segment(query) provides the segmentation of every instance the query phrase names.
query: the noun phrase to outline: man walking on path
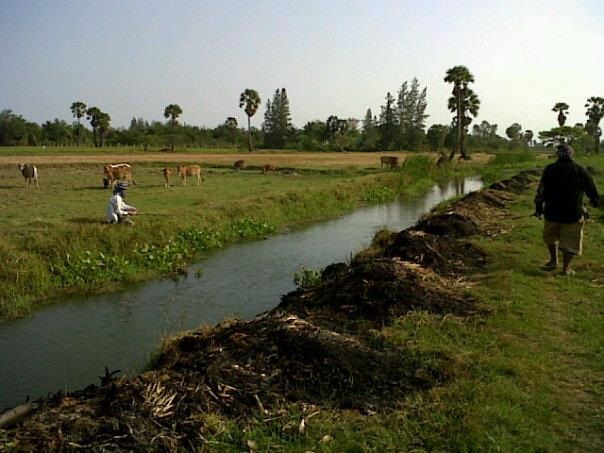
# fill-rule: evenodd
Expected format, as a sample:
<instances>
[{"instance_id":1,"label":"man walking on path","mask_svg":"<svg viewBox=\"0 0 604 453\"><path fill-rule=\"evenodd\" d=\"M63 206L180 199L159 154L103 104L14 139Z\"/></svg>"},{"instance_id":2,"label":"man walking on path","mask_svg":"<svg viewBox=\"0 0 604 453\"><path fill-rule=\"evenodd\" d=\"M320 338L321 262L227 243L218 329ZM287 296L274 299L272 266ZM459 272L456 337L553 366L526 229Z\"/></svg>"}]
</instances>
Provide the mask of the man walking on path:
<instances>
[{"instance_id":1,"label":"man walking on path","mask_svg":"<svg viewBox=\"0 0 604 453\"><path fill-rule=\"evenodd\" d=\"M582 251L582 233L584 217L583 197L585 193L593 206L599 206L599 195L593 180L584 167L572 160L573 150L569 145L563 144L557 147L557 161L549 165L544 169L535 199L536 215L545 215L543 237L550 253L550 261L545 264L546 270L552 270L558 267L558 247L562 252L563 263L562 274L569 275L574 272L569 268L574 255L580 255Z\"/></svg>"}]
</instances>

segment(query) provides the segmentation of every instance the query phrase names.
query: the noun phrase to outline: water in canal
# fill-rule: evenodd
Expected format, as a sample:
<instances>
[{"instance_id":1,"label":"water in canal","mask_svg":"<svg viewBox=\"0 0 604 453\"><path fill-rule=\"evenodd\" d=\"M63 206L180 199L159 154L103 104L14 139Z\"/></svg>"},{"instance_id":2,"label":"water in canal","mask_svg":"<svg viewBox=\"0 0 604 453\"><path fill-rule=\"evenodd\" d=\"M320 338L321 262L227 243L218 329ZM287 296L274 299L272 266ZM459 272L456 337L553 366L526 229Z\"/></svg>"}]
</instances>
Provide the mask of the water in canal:
<instances>
[{"instance_id":1,"label":"water in canal","mask_svg":"<svg viewBox=\"0 0 604 453\"><path fill-rule=\"evenodd\" d=\"M319 223L302 230L274 236L267 239L233 245L194 265L191 269L202 268L204 273L198 278L193 271L180 279L162 279L144 283L122 292L76 298L46 307L29 318L0 324L0 410L22 403L28 395L33 400L60 390L73 391L99 381L98 376L104 373L105 365L111 370L119 369L128 375L141 371L154 349L166 335L207 324L214 324L228 316L248 319L277 305L281 296L294 289L293 276L301 267L320 268L335 262L344 261L361 248L369 244L376 230L385 226L394 229L403 229L413 225L420 216L442 200L480 189L482 184L477 177L462 180L432 187L424 196L361 208L337 219Z\"/></svg>"}]
</instances>

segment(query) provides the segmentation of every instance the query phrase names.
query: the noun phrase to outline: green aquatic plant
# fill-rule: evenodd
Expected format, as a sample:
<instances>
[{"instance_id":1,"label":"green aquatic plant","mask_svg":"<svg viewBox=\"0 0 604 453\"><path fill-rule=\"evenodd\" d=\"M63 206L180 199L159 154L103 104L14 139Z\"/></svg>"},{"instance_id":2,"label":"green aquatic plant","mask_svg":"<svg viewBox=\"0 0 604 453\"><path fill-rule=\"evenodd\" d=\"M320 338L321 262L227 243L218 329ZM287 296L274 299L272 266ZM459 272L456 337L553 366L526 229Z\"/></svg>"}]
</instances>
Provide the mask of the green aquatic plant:
<instances>
[{"instance_id":1,"label":"green aquatic plant","mask_svg":"<svg viewBox=\"0 0 604 453\"><path fill-rule=\"evenodd\" d=\"M232 222L230 228L231 232L235 235L241 238L260 236L274 232L274 226L266 221L261 221L250 218L241 218L243 219L238 219Z\"/></svg>"},{"instance_id":2,"label":"green aquatic plant","mask_svg":"<svg viewBox=\"0 0 604 453\"><path fill-rule=\"evenodd\" d=\"M381 203L394 200L395 196L395 190L388 186L381 186L383 187L371 188L367 189L365 193L365 201L372 203Z\"/></svg>"},{"instance_id":3,"label":"green aquatic plant","mask_svg":"<svg viewBox=\"0 0 604 453\"><path fill-rule=\"evenodd\" d=\"M59 266L55 270L63 286L70 286L79 287L91 284L99 284L103 282L120 280L126 274L135 270L133 263L124 257L107 255L101 252L94 253L88 250L78 257L73 257L67 254L64 262Z\"/></svg>"},{"instance_id":4,"label":"green aquatic plant","mask_svg":"<svg viewBox=\"0 0 604 453\"><path fill-rule=\"evenodd\" d=\"M316 269L306 268L305 266L301 266L300 271L295 273L294 272L293 281L299 288L312 286L316 285L320 282L323 269Z\"/></svg>"}]
</instances>

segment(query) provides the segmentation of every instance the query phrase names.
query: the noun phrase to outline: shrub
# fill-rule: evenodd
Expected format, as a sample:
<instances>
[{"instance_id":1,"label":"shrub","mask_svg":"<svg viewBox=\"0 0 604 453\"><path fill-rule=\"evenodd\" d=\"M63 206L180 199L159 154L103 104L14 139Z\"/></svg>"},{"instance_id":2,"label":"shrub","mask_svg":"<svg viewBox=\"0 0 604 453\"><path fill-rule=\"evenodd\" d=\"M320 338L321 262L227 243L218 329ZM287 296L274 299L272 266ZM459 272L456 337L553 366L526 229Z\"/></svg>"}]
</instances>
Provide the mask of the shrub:
<instances>
[{"instance_id":1,"label":"shrub","mask_svg":"<svg viewBox=\"0 0 604 453\"><path fill-rule=\"evenodd\" d=\"M383 202L390 201L394 200L395 196L395 190L388 186L382 186L384 187L371 188L365 191L365 201L372 203L378 203Z\"/></svg>"}]
</instances>

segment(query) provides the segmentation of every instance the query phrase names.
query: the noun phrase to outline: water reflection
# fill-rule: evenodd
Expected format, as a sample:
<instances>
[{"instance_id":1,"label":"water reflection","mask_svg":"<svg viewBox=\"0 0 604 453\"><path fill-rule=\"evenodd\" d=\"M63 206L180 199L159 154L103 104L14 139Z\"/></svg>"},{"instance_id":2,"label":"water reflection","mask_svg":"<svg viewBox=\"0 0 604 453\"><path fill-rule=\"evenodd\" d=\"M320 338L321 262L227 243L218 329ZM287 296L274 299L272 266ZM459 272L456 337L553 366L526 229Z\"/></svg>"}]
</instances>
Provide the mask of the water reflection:
<instances>
[{"instance_id":1,"label":"water reflection","mask_svg":"<svg viewBox=\"0 0 604 453\"><path fill-rule=\"evenodd\" d=\"M140 371L154 348L166 335L203 324L213 324L228 316L250 318L277 305L282 295L294 289L292 277L302 267L317 268L346 259L370 242L376 230L382 227L402 229L413 225L421 215L443 200L479 189L482 183L476 178L434 186L421 198L395 202L363 208L337 219L314 225L304 230L272 237L267 240L234 245L191 267L203 267L202 277L196 277L194 271L180 280L165 279L148 282L128 291L75 299L40 310L33 317L0 325L0 408L21 404L27 395L34 399L46 395L49 390L75 390L97 381L105 365L131 374Z\"/></svg>"}]
</instances>

